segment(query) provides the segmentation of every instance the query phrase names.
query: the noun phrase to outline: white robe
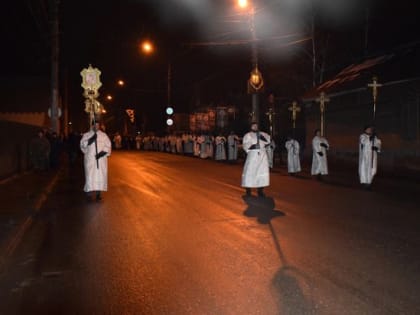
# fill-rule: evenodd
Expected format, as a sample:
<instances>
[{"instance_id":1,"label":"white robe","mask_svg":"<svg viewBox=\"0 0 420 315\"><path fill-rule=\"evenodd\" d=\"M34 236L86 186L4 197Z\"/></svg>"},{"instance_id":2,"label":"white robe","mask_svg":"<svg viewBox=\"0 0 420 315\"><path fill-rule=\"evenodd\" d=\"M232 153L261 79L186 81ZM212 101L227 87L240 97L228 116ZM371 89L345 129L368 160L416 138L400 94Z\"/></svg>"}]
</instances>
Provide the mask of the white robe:
<instances>
[{"instance_id":1,"label":"white robe","mask_svg":"<svg viewBox=\"0 0 420 315\"><path fill-rule=\"evenodd\" d=\"M200 158L205 159L208 157L208 153L207 148L206 139L204 135L202 135L197 138L197 142L199 146L199 154Z\"/></svg>"},{"instance_id":2,"label":"white robe","mask_svg":"<svg viewBox=\"0 0 420 315\"><path fill-rule=\"evenodd\" d=\"M200 156L200 143L198 141L199 137L195 136L194 135L193 142L194 148L193 146L194 153L193 151L194 156Z\"/></svg>"},{"instance_id":3,"label":"white robe","mask_svg":"<svg viewBox=\"0 0 420 315\"><path fill-rule=\"evenodd\" d=\"M214 140L213 136L206 136L206 142L207 146L206 147L207 153L207 157L212 158L213 158L214 154L214 150L213 146Z\"/></svg>"},{"instance_id":4,"label":"white robe","mask_svg":"<svg viewBox=\"0 0 420 315\"><path fill-rule=\"evenodd\" d=\"M237 160L238 154L238 144L239 138L235 135L229 135L227 140L228 148L228 160Z\"/></svg>"},{"instance_id":5,"label":"white robe","mask_svg":"<svg viewBox=\"0 0 420 315\"><path fill-rule=\"evenodd\" d=\"M97 131L97 151L98 153L102 151L107 152L106 156L101 157L98 161L99 169L97 166L96 159L96 155L95 142L88 146L88 139L94 135L94 131L92 130L83 135L80 144L81 151L84 153L85 184L84 189L85 192L96 191L107 191L107 180L108 172L107 159L111 154L111 141L105 133L101 131Z\"/></svg>"},{"instance_id":6,"label":"white robe","mask_svg":"<svg viewBox=\"0 0 420 315\"><path fill-rule=\"evenodd\" d=\"M215 155L215 160L226 160L226 150L225 148L226 138L222 136L217 136L215 139L216 148Z\"/></svg>"},{"instance_id":7,"label":"white robe","mask_svg":"<svg viewBox=\"0 0 420 315\"><path fill-rule=\"evenodd\" d=\"M270 168L273 168L274 156L274 151L276 147L276 146L274 142L275 141L271 141L269 145L267 147L266 145L267 156Z\"/></svg>"},{"instance_id":8,"label":"white robe","mask_svg":"<svg viewBox=\"0 0 420 315\"><path fill-rule=\"evenodd\" d=\"M243 149L246 151L247 155L242 175L242 187L251 188L256 188L269 186L270 182L269 173L269 165L266 148L266 145L269 145L271 141L270 137L267 133L263 132L259 132L267 141L260 140L258 141L257 137L257 133L251 131L246 134L243 138ZM259 141L260 149L250 149L251 146L258 143Z\"/></svg>"},{"instance_id":9,"label":"white robe","mask_svg":"<svg viewBox=\"0 0 420 315\"><path fill-rule=\"evenodd\" d=\"M121 135L115 135L114 138L115 148L117 149L121 149L122 147L122 139Z\"/></svg>"},{"instance_id":10,"label":"white robe","mask_svg":"<svg viewBox=\"0 0 420 315\"><path fill-rule=\"evenodd\" d=\"M369 134L362 134L359 139L359 176L361 184L371 184L375 175L377 172L377 160L378 154L372 148L372 146L376 146L380 152L381 146L381 140L375 137L372 144Z\"/></svg>"},{"instance_id":11,"label":"white robe","mask_svg":"<svg viewBox=\"0 0 420 315\"><path fill-rule=\"evenodd\" d=\"M321 142L325 144L329 147L328 141L323 137L315 136L312 141L313 156L311 173L312 175L316 175L320 174L323 175L327 175L328 173L327 153L327 149L321 146ZM322 152L323 156L319 156L318 152Z\"/></svg>"},{"instance_id":12,"label":"white robe","mask_svg":"<svg viewBox=\"0 0 420 315\"><path fill-rule=\"evenodd\" d=\"M288 172L290 173L294 173L302 171L301 170L299 150L300 152L300 146L297 140L291 139L292 140L288 140L285 144L285 148L286 148L288 153L287 157L288 165Z\"/></svg>"}]
</instances>

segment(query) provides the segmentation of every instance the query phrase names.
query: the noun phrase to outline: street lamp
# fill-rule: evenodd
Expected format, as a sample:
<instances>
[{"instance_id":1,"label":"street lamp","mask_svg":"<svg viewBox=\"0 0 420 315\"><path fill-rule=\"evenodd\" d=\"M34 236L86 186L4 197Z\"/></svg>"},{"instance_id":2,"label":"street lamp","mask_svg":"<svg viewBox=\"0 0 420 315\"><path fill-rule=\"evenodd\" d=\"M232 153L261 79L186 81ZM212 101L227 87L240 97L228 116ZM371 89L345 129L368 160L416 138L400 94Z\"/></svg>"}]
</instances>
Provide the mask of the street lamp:
<instances>
[{"instance_id":1,"label":"street lamp","mask_svg":"<svg viewBox=\"0 0 420 315\"><path fill-rule=\"evenodd\" d=\"M238 6L242 9L246 9L249 15L249 24L252 42L251 43L252 47L251 54L252 70L250 76L248 80L248 93L252 95L252 107L251 120L259 123L259 103L258 94L264 86L264 82L261 73L258 68L258 64L257 39L255 28L255 7L246 0L238 0Z\"/></svg>"},{"instance_id":2,"label":"street lamp","mask_svg":"<svg viewBox=\"0 0 420 315\"><path fill-rule=\"evenodd\" d=\"M166 111L170 110L171 114L167 113L168 117L166 122L167 126L172 126L174 122L172 118L173 110L171 103L171 90L172 70L170 61L168 61L167 72L167 109ZM142 52L147 55L149 55L153 53L155 49L153 43L148 40L144 40L146 41L143 41L141 46L142 48Z\"/></svg>"},{"instance_id":3,"label":"street lamp","mask_svg":"<svg viewBox=\"0 0 420 315\"><path fill-rule=\"evenodd\" d=\"M238 6L242 9L246 8L247 6L248 8L248 4L249 4L247 0L238 0Z\"/></svg>"},{"instance_id":4,"label":"street lamp","mask_svg":"<svg viewBox=\"0 0 420 315\"><path fill-rule=\"evenodd\" d=\"M153 53L154 51L154 47L152 43L148 40L146 40L141 43L141 49L144 54L148 55Z\"/></svg>"},{"instance_id":5,"label":"street lamp","mask_svg":"<svg viewBox=\"0 0 420 315\"><path fill-rule=\"evenodd\" d=\"M125 82L124 81L120 79L120 80L117 81L117 84L120 86L124 86Z\"/></svg>"}]
</instances>

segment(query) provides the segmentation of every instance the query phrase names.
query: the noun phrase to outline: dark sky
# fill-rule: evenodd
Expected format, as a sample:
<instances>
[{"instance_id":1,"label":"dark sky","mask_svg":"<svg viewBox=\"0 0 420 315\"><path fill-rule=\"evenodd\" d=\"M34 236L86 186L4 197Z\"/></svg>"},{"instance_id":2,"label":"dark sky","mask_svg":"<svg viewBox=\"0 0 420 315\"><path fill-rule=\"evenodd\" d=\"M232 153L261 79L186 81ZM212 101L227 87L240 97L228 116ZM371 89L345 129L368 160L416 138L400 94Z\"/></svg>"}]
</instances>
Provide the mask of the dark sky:
<instances>
[{"instance_id":1,"label":"dark sky","mask_svg":"<svg viewBox=\"0 0 420 315\"><path fill-rule=\"evenodd\" d=\"M60 0L60 58L61 82L68 82L69 102L73 104L73 112L78 112L78 105L83 110L80 70L90 63L102 71L103 88L100 93L116 95L113 106L132 106L151 113L162 111L166 102L166 77L168 60L172 65L172 97L174 105L179 111L188 111L198 99L204 104L230 102L233 96L246 93L246 80L250 70L250 45L213 45L225 41L233 42L250 38L246 16L239 14L232 0L122 0L116 1L82 0ZM328 46L325 77L332 76L348 64L359 60L365 55L386 52L400 45L420 41L418 30L420 14L415 9L415 1L309 0L261 0L254 3L257 8L255 18L257 37L263 40L259 44L259 63L267 83L267 90L286 97L295 97L310 87L312 81L310 52L311 41L298 41L310 37L311 12L316 12L316 37L320 54L324 48ZM27 75L49 75L50 70L49 0L16 0L2 2L1 25L2 48L1 57L2 76ZM138 53L138 42L147 37L154 41L157 47L156 54L147 57ZM368 50L365 49L366 19L366 7L369 7L368 32ZM115 83L120 77L128 83L124 90L118 90ZM190 43L214 43L207 46L194 46Z\"/></svg>"}]
</instances>

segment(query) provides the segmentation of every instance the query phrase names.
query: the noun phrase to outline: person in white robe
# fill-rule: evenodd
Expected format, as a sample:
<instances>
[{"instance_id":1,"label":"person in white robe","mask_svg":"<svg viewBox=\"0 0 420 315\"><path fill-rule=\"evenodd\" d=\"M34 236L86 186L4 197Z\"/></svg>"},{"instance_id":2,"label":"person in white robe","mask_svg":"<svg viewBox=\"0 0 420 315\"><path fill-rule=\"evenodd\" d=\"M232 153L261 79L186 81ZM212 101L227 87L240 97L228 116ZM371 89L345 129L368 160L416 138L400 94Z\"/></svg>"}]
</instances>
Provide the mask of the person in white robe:
<instances>
[{"instance_id":1,"label":"person in white robe","mask_svg":"<svg viewBox=\"0 0 420 315\"><path fill-rule=\"evenodd\" d=\"M300 156L300 146L298 141L289 136L285 144L285 147L287 150L288 173L292 176L301 171Z\"/></svg>"},{"instance_id":2,"label":"person in white robe","mask_svg":"<svg viewBox=\"0 0 420 315\"><path fill-rule=\"evenodd\" d=\"M227 139L228 153L228 158L229 162L233 162L237 160L238 156L238 150L239 138L232 130L231 132Z\"/></svg>"},{"instance_id":3,"label":"person in white robe","mask_svg":"<svg viewBox=\"0 0 420 315\"><path fill-rule=\"evenodd\" d=\"M210 134L211 135L206 135L206 143L207 157L211 159L214 158L214 137Z\"/></svg>"},{"instance_id":4,"label":"person in white robe","mask_svg":"<svg viewBox=\"0 0 420 315\"><path fill-rule=\"evenodd\" d=\"M84 162L85 180L84 191L86 192L88 200L91 200L91 192L95 192L97 201L102 200L101 193L103 191L107 191L108 185L108 165L107 160L111 153L112 144L106 133L100 130L100 126L98 122L93 124L93 125L91 130L83 135L79 145L84 155Z\"/></svg>"},{"instance_id":5,"label":"person in white robe","mask_svg":"<svg viewBox=\"0 0 420 315\"><path fill-rule=\"evenodd\" d=\"M136 143L136 149L139 150L141 149L142 137L140 134L137 134L135 139Z\"/></svg>"},{"instance_id":6,"label":"person in white robe","mask_svg":"<svg viewBox=\"0 0 420 315\"><path fill-rule=\"evenodd\" d=\"M203 159L206 159L208 156L207 146L206 142L206 138L204 134L202 134L197 138L197 142L199 145L199 157Z\"/></svg>"},{"instance_id":7,"label":"person in white robe","mask_svg":"<svg viewBox=\"0 0 420 315\"><path fill-rule=\"evenodd\" d=\"M316 176L318 180L322 180L322 176L328 175L327 151L329 148L329 144L326 138L322 137L319 129L315 131L315 135L312 141L312 145L313 155L312 162L311 175Z\"/></svg>"},{"instance_id":8,"label":"person in white robe","mask_svg":"<svg viewBox=\"0 0 420 315\"><path fill-rule=\"evenodd\" d=\"M367 189L371 189L371 185L374 178L377 172L378 157L378 153L380 153L382 143L380 139L376 135L373 126L365 126L364 133L360 135L359 140L359 175L360 183Z\"/></svg>"},{"instance_id":9,"label":"person in white robe","mask_svg":"<svg viewBox=\"0 0 420 315\"><path fill-rule=\"evenodd\" d=\"M218 161L222 161L226 160L226 150L225 146L226 142L226 138L223 136L222 135L218 135L215 139L216 150L215 151L215 160Z\"/></svg>"},{"instance_id":10,"label":"person in white robe","mask_svg":"<svg viewBox=\"0 0 420 315\"><path fill-rule=\"evenodd\" d=\"M193 155L193 151L194 145L193 139L191 135L192 134L187 133L183 135L183 146L184 152L185 154L190 156Z\"/></svg>"},{"instance_id":11,"label":"person in white robe","mask_svg":"<svg viewBox=\"0 0 420 315\"><path fill-rule=\"evenodd\" d=\"M242 143L243 143L243 148L247 154L243 170L241 186L246 189L246 196L251 196L251 188L257 188L258 196L263 198L265 195L262 188L269 186L270 182L270 178L269 165L266 148L271 142L270 136L266 133L258 130L258 124L254 121L251 125L251 131L244 135Z\"/></svg>"},{"instance_id":12,"label":"person in white robe","mask_svg":"<svg viewBox=\"0 0 420 315\"><path fill-rule=\"evenodd\" d=\"M200 149L199 136L195 135L193 137L194 149L193 154L195 157L199 157L200 155Z\"/></svg>"},{"instance_id":13,"label":"person in white robe","mask_svg":"<svg viewBox=\"0 0 420 315\"><path fill-rule=\"evenodd\" d=\"M117 132L114 136L113 140L114 140L115 149L121 149L122 147L122 139L121 135Z\"/></svg>"},{"instance_id":14,"label":"person in white robe","mask_svg":"<svg viewBox=\"0 0 420 315\"><path fill-rule=\"evenodd\" d=\"M179 154L183 154L183 144L181 136L177 135L179 136L176 136L176 153Z\"/></svg>"},{"instance_id":15,"label":"person in white robe","mask_svg":"<svg viewBox=\"0 0 420 315\"><path fill-rule=\"evenodd\" d=\"M274 152L276 147L275 143L272 138L271 141L269 145L267 146L266 147L267 155L270 169L271 168L273 168L274 160Z\"/></svg>"}]
</instances>

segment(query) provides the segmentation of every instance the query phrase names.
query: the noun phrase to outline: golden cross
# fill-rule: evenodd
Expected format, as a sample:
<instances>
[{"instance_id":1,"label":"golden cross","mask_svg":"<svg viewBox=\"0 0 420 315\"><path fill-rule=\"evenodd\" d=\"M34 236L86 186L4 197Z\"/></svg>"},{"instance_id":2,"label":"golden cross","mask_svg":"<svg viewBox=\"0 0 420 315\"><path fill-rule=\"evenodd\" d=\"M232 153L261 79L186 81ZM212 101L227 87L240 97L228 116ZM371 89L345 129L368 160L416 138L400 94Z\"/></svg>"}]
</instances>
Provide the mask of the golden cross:
<instances>
[{"instance_id":1,"label":"golden cross","mask_svg":"<svg viewBox=\"0 0 420 315\"><path fill-rule=\"evenodd\" d=\"M324 136L325 122L324 116L325 108L325 103L329 102L331 100L326 96L325 92L321 92L320 97L316 99L317 100L315 101L320 103L321 121L321 136Z\"/></svg>"},{"instance_id":2,"label":"golden cross","mask_svg":"<svg viewBox=\"0 0 420 315\"><path fill-rule=\"evenodd\" d=\"M325 103L327 103L331 100L326 96L325 92L321 92L320 97L316 99L316 102L320 103L320 110L322 114L325 110Z\"/></svg>"},{"instance_id":3,"label":"golden cross","mask_svg":"<svg viewBox=\"0 0 420 315\"><path fill-rule=\"evenodd\" d=\"M292 118L293 124L293 128L295 128L295 123L297 115L297 112L301 112L299 111L301 110L299 106L298 106L296 101L293 101L292 106L287 109L292 112Z\"/></svg>"},{"instance_id":4,"label":"golden cross","mask_svg":"<svg viewBox=\"0 0 420 315\"><path fill-rule=\"evenodd\" d=\"M267 117L268 115L270 126L270 135L273 136L273 116L276 115L276 114L271 106L268 111L269 112L266 112Z\"/></svg>"},{"instance_id":5,"label":"golden cross","mask_svg":"<svg viewBox=\"0 0 420 315\"><path fill-rule=\"evenodd\" d=\"M378 83L378 79L375 75L372 80L372 83L368 84L368 87L372 88L373 96L373 106L374 104L373 113L373 117L375 121L376 111L376 104L378 92L378 88L382 86L383 85Z\"/></svg>"}]
</instances>

